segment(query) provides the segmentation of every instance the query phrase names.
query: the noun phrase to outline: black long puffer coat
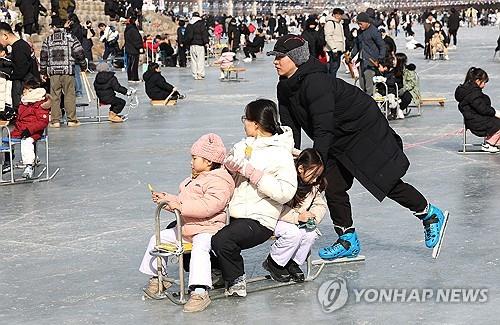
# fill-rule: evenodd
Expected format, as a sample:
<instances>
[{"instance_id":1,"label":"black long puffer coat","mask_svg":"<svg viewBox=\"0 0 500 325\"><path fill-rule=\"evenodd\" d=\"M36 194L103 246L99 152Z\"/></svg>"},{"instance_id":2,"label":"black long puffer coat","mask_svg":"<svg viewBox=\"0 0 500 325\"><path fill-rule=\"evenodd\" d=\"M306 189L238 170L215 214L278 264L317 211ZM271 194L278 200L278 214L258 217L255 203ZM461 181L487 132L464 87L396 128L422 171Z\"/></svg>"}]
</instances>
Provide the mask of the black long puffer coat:
<instances>
[{"instance_id":1,"label":"black long puffer coat","mask_svg":"<svg viewBox=\"0 0 500 325\"><path fill-rule=\"evenodd\" d=\"M319 53L322 52L323 48L325 44L324 40L324 36L321 35L320 32L310 28L308 25L304 31L303 31L301 35L304 39L308 41L309 51L311 56L318 58Z\"/></svg>"},{"instance_id":2,"label":"black long puffer coat","mask_svg":"<svg viewBox=\"0 0 500 325\"><path fill-rule=\"evenodd\" d=\"M495 117L496 110L491 105L491 100L487 95L483 93L481 88L473 82L468 82L458 86L455 92L455 98L458 102L458 108L463 115L466 128L470 130L475 136L484 137L493 134L500 130L500 119Z\"/></svg>"},{"instance_id":3,"label":"black long puffer coat","mask_svg":"<svg viewBox=\"0 0 500 325\"><path fill-rule=\"evenodd\" d=\"M156 71L148 70L143 75L143 79L145 82L145 91L149 98L153 100L165 100L172 92L174 87L165 80L161 73Z\"/></svg>"},{"instance_id":4,"label":"black long puffer coat","mask_svg":"<svg viewBox=\"0 0 500 325\"><path fill-rule=\"evenodd\" d=\"M283 124L291 127L294 133L295 147L300 148L301 128L314 142L314 148L318 150L326 161L327 168L337 161L341 163L366 189L381 202L404 175L409 167L409 162L402 149L402 140L389 125L386 119L373 99L358 88L328 74L326 66L311 57L306 63L302 64L294 74L288 79L282 77L278 85L278 95L280 119Z\"/></svg>"}]
</instances>

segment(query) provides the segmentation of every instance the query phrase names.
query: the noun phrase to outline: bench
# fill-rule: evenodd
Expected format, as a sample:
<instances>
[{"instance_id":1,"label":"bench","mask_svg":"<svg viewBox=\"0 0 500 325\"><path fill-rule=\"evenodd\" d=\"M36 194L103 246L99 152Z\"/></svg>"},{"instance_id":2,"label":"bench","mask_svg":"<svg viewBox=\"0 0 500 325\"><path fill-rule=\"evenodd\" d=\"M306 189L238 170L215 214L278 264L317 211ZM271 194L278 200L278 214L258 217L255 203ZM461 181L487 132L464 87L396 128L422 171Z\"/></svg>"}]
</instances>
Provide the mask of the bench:
<instances>
[{"instance_id":1,"label":"bench","mask_svg":"<svg viewBox=\"0 0 500 325\"><path fill-rule=\"evenodd\" d=\"M241 81L241 78L239 78L239 73L244 72L248 69L241 67L233 67L235 66L223 69L222 70L224 73L225 78L220 80L227 81ZM234 77L232 78L231 76L234 72Z\"/></svg>"}]
</instances>

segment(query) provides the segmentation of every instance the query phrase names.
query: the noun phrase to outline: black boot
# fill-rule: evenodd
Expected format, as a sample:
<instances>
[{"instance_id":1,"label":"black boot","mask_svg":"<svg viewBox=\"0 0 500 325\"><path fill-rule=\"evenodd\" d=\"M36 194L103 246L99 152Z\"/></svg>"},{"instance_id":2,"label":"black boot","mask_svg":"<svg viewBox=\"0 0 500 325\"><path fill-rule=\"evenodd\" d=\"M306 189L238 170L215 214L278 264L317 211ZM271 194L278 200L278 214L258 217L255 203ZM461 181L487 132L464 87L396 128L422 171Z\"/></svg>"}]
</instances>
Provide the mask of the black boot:
<instances>
[{"instance_id":1,"label":"black boot","mask_svg":"<svg viewBox=\"0 0 500 325\"><path fill-rule=\"evenodd\" d=\"M269 272L272 279L279 282L289 282L290 280L290 274L286 268L278 265L271 257L269 254L266 259L262 264L263 268Z\"/></svg>"},{"instance_id":2,"label":"black boot","mask_svg":"<svg viewBox=\"0 0 500 325\"><path fill-rule=\"evenodd\" d=\"M299 266L295 261L291 260L290 260L285 267L289 273L291 277L292 281L299 282L303 282L305 281L305 277L303 272Z\"/></svg>"},{"instance_id":3,"label":"black boot","mask_svg":"<svg viewBox=\"0 0 500 325\"><path fill-rule=\"evenodd\" d=\"M212 268L211 272L212 282L212 287L215 289L224 288L225 284L225 282L222 276L222 272L220 269Z\"/></svg>"}]
</instances>

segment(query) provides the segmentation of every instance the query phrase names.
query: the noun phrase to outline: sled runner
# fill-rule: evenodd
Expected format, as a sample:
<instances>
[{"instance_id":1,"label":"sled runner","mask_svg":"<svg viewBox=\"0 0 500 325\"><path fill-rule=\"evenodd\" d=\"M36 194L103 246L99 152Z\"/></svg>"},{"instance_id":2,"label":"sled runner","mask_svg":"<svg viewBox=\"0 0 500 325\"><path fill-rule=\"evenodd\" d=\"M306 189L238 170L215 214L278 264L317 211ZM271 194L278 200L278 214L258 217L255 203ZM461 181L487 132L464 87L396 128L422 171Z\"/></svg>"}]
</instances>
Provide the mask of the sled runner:
<instances>
[{"instance_id":1,"label":"sled runner","mask_svg":"<svg viewBox=\"0 0 500 325\"><path fill-rule=\"evenodd\" d=\"M161 222L160 217L162 211L168 202L160 202L156 208L155 217L155 230L156 244L154 249L150 251L151 255L157 257L158 291L162 293L154 296L145 293L144 298L149 298L157 300L162 300L166 298L178 305L182 305L186 303L188 294L186 290L184 267L184 254L191 253L192 244L183 241L181 226L182 222L179 210L174 210L177 226L177 243L162 243L160 240ZM365 257L361 255L351 258L343 258L329 261L320 259L312 261L311 254L309 254L306 265L306 273L305 282L314 281L328 264L343 264L364 261ZM268 282L260 286L255 285L255 289L251 284L247 289L248 294L249 293L301 283L292 281L288 282L276 282L272 280L270 275L264 275L245 280L247 284L262 282ZM163 258L170 258L178 263L178 279L168 278L164 277L163 262ZM224 298L228 297L224 294L224 288L217 288L210 291L210 298L214 299ZM171 291L163 290L163 281L167 281L178 285L178 291Z\"/></svg>"}]
</instances>

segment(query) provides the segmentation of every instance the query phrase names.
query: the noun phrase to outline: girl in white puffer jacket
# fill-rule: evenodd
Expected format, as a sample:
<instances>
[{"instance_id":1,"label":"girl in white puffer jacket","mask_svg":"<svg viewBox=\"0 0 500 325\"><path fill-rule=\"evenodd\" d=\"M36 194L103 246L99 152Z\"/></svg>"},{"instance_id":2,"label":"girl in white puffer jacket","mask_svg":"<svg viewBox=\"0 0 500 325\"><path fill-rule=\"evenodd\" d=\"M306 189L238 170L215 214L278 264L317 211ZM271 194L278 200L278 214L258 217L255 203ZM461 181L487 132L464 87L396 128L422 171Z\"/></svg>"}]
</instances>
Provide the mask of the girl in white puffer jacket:
<instances>
[{"instance_id":1,"label":"girl in white puffer jacket","mask_svg":"<svg viewBox=\"0 0 500 325\"><path fill-rule=\"evenodd\" d=\"M225 161L226 168L234 175L236 188L229 205L230 224L219 231L212 239L212 248L218 258L223 277L226 282L226 295L246 296L246 285L243 260L240 250L254 247L268 240L272 235L284 204L290 201L294 196L297 189L297 176L292 154L294 143L291 129L279 126L277 108L273 100L259 99L248 104L242 117L247 137L235 145Z\"/></svg>"}]
</instances>

